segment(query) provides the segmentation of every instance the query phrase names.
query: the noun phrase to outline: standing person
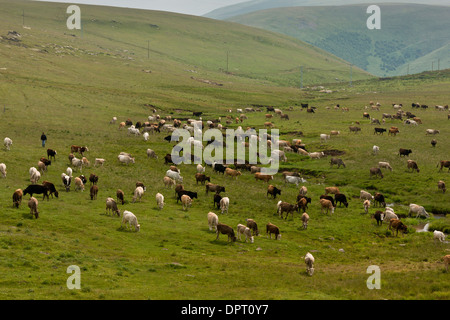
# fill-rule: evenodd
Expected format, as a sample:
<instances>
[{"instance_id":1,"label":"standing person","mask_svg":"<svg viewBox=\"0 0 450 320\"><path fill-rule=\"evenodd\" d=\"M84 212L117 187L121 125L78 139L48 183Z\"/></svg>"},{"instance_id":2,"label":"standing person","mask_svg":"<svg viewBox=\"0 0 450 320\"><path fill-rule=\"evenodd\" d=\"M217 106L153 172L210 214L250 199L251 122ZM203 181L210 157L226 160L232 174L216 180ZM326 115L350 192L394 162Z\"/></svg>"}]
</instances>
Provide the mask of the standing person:
<instances>
[{"instance_id":1,"label":"standing person","mask_svg":"<svg viewBox=\"0 0 450 320\"><path fill-rule=\"evenodd\" d=\"M40 138L42 142L42 147L45 147L45 145L47 138L44 132L42 132L41 138Z\"/></svg>"}]
</instances>

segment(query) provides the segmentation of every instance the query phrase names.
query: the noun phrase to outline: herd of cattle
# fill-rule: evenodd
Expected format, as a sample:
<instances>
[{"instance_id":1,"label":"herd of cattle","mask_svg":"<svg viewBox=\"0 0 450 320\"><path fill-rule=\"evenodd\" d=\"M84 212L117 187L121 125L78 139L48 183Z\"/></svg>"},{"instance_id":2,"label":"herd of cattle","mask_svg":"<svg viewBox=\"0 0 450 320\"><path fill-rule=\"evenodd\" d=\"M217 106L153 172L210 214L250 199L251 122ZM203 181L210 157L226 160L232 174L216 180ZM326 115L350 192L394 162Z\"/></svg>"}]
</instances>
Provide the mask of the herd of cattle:
<instances>
[{"instance_id":1,"label":"herd of cattle","mask_svg":"<svg viewBox=\"0 0 450 320\"><path fill-rule=\"evenodd\" d=\"M221 123L222 118L206 121L194 119L187 119L185 124L179 119L173 119L169 116L163 119L158 115L148 116L148 121L132 123L130 119L119 124L119 131L126 127L128 135L141 136L148 142L149 135L164 132L170 133L163 139L170 141L167 137L177 128L184 128L192 133L195 129L194 124L200 122L208 128L226 129ZM31 184L23 190L18 188L13 195L13 206L18 208L24 195L30 194L28 205L31 215L38 218L38 200L32 195L43 194L43 199L59 195L54 184L48 181L38 184L42 174L46 172L58 153L54 150L48 148L46 157L39 159L37 168L31 167L29 171ZM88 147L71 145L69 157L70 165L61 176L62 184L67 192L74 181L75 190L84 190L88 180L91 184L90 191L91 200L95 200L98 192L98 176L92 174L87 178L81 174L83 167L89 167L91 163L84 154L89 151ZM281 191L271 183L275 176L261 174L261 167L247 163L241 164L235 158L234 165L216 163L206 163L215 175L220 174L237 179L247 170L253 175L256 181L261 180L268 184L266 195L275 198L281 195ZM366 214L370 206L385 208L375 212L372 216L380 226L383 221L388 223L388 229L407 233L407 228L391 208L387 206L383 195L379 192L373 195L361 189L360 198ZM258 225L254 219L246 219L246 223L237 225L236 234L233 228L220 222L217 214L209 211L207 218L209 229L215 231L217 240L220 234L227 235L229 241L235 241L245 235L244 241L254 243L254 237L259 235ZM197 192L184 189L183 180L179 168L173 163L170 152L163 156L165 165L170 165L163 180L165 188L174 188L176 201L181 202L183 210L187 210L192 206L193 200L199 197ZM313 200L307 196L307 188L304 184L300 189L295 203L277 201L276 212L280 218L286 219L295 212L301 213L302 228L307 229L310 217L307 212L308 206ZM225 192L225 187L211 183L211 177L205 174L205 167L198 163L194 181L205 186L205 194L212 193L214 206L224 214L228 213L230 202L229 197L222 197L220 193ZM318 202L323 214L334 213L338 205L348 207L349 203L346 196L336 187L326 187ZM284 140L278 140L278 148L283 148L276 154L281 161L287 161L287 155L292 152L315 158L325 157L324 152L309 152L300 139L295 139L291 142ZM421 123L420 119L410 112L403 112L400 105L393 105L396 115L383 114L382 122L389 118L402 119L407 118L404 123L409 125ZM121 215L117 203L124 204L124 192L118 188L115 199L109 196L106 200L106 212ZM296 172L281 172L284 183L298 186L306 181ZM125 210L122 215L122 223L139 231L140 227L137 218L132 212ZM409 215L429 217L424 207L416 204L409 204ZM383 179L382 168L393 169L388 162L380 162L378 167L370 168L370 176L378 176ZM282 119L289 121L289 117L279 109L267 107L266 119L270 119L277 115ZM266 235L270 238L273 233L276 239L281 239L280 228L270 222L266 224ZM140 201L147 189L142 182L137 182L132 202ZM239 108L240 117L226 116L225 124L241 123L247 119L243 110ZM134 164L136 159L130 154L121 152L117 157L119 163ZM314 258L309 252L305 257L308 274L312 275L314 268ZM347 167L342 159L333 157L330 162L330 166ZM164 196L160 193L156 193L157 206L161 211L164 207ZM320 134L320 140L327 140L332 135L339 135L340 131L333 130L328 134ZM408 159L407 168L420 172L416 162ZM438 164L439 170L450 167L450 161L443 160ZM400 148L399 157L408 156L413 150ZM11 150L12 140L8 137L4 139L5 150ZM107 159L96 158L93 166L103 166ZM435 230L435 238L445 242L445 234ZM147 149L147 157L158 159L158 155L151 149ZM399 134L401 130L392 126L387 133L394 135ZM356 133L361 131L361 127L353 125L349 127L350 132ZM6 164L0 163L0 173L6 178ZM438 181L438 189L445 193L445 181ZM374 134L383 134L387 129L375 127ZM371 119L371 123L381 123L365 112L363 117ZM440 130L428 129L425 134L438 135ZM306 108L309 113L314 113L315 108L311 108L306 104L302 104L302 108ZM372 110L379 110L380 105L371 103ZM262 111L259 109L247 108L245 112ZM246 143L245 139L250 137L244 135L238 142ZM80 175L74 178L72 170L78 170ZM379 150L379 146L374 146L372 151L376 154ZM114 117L109 123L113 124L118 120ZM266 122L263 126L274 126ZM448 110L448 106L444 106L442 110ZM432 145L437 145L433 138ZM335 109L342 108L337 105Z\"/></svg>"}]
</instances>

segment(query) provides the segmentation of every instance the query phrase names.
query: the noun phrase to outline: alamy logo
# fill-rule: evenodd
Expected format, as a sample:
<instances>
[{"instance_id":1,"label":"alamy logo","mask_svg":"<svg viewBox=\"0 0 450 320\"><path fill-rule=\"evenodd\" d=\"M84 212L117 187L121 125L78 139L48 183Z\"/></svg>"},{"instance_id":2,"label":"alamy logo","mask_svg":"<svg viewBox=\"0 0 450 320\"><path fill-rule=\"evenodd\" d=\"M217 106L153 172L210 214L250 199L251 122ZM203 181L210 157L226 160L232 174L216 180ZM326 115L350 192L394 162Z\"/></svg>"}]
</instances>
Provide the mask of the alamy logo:
<instances>
[{"instance_id":1,"label":"alamy logo","mask_svg":"<svg viewBox=\"0 0 450 320\"><path fill-rule=\"evenodd\" d=\"M375 5L370 5L367 9L366 13L370 14L371 12L372 14L367 20L366 24L368 29L372 30L375 29L381 29L381 10L379 6Z\"/></svg>"},{"instance_id":2,"label":"alamy logo","mask_svg":"<svg viewBox=\"0 0 450 320\"><path fill-rule=\"evenodd\" d=\"M278 129L272 129L269 137L266 129L260 129L258 134L253 128L244 132L240 126L237 130L230 129L226 129L225 138L221 130L215 129L208 129L203 134L201 121L193 124L193 130L194 134L192 138L190 131L186 129L176 129L172 132L171 141L178 142L173 148L171 154L173 164L183 163L188 164L194 163L199 165L203 161L208 164L217 163L223 164L225 158L225 164L234 164L236 159L237 164L258 164L259 157L259 164L271 166L261 168L261 174L272 175L277 174L279 166L280 152L278 149L279 133ZM203 141L209 142L205 148L203 145ZM246 159L246 151L248 148L248 159ZM267 154L270 146L270 155Z\"/></svg>"},{"instance_id":3,"label":"alamy logo","mask_svg":"<svg viewBox=\"0 0 450 320\"><path fill-rule=\"evenodd\" d=\"M68 289L71 290L76 289L80 289L81 287L81 272L79 267L75 265L72 265L68 267L66 272L70 274L73 272L73 274L67 279L66 284Z\"/></svg>"},{"instance_id":4,"label":"alamy logo","mask_svg":"<svg viewBox=\"0 0 450 320\"><path fill-rule=\"evenodd\" d=\"M379 267L380 266L372 265L368 267L366 273L371 274L369 273L373 273L367 280L366 285L367 283L367 288L371 290L376 289L381 289L381 271Z\"/></svg>"},{"instance_id":5,"label":"alamy logo","mask_svg":"<svg viewBox=\"0 0 450 320\"><path fill-rule=\"evenodd\" d=\"M81 29L81 11L78 5L70 5L67 9L66 13L70 14L72 15L68 17L66 24L68 29L70 30L77 29Z\"/></svg>"}]
</instances>

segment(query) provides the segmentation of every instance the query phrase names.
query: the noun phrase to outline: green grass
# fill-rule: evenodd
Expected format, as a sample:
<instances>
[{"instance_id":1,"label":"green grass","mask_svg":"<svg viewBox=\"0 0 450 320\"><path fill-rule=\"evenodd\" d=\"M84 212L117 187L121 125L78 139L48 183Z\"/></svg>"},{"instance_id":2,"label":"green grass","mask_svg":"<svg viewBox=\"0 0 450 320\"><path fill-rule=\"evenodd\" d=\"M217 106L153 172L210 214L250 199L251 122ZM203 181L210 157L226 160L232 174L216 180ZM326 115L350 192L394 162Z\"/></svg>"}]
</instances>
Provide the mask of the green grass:
<instances>
[{"instance_id":1,"label":"green grass","mask_svg":"<svg viewBox=\"0 0 450 320\"><path fill-rule=\"evenodd\" d=\"M90 42L87 30L83 40L34 27L29 31L24 28L23 45L0 41L1 71L0 93L5 107L0 113L0 137L8 136L14 141L10 152L0 147L0 161L7 165L7 178L0 178L0 300L40 299L98 300L105 299L201 299L277 299L299 300L306 299L425 299L448 299L448 277L440 260L448 251L448 244L435 244L430 233L415 233L413 227L425 221L408 218L403 219L410 228L408 235L396 237L365 214L358 197L360 189L383 192L399 214L407 214L405 205L413 201L428 208L437 207L448 211L449 194L438 193L436 184L439 179L447 180L448 172L436 169L437 161L447 157L449 148L447 114L432 109L433 104L448 104L449 71L383 80L355 81L353 85L323 84L334 93L322 93L311 86L302 90L264 80L225 74L201 66L193 77L213 79L227 84L221 88L190 79L185 73L188 66L168 58L155 62L125 59L123 55L86 54L96 46L104 46L103 52L115 52L120 45L111 40L106 44ZM254 104L276 105L290 115L290 121L273 120L283 139L298 138L286 132L304 131L303 140L311 151L330 149L343 150L347 169L329 169L329 159L314 160L298 155L288 154L288 162L281 165L305 171L306 185L313 200L308 210L311 220L307 230L302 230L299 215L282 220L275 213L278 200L293 202L299 190L294 186L285 186L279 174L272 182L282 189L282 198L266 198L266 183L258 182L247 171L235 181L207 170L212 182L224 185L231 201L229 215L219 215L219 221L234 227L248 218L255 219L263 232L253 244L241 242L229 243L223 235L216 241L214 232L209 231L206 216L212 208L212 195L205 195L204 186L195 184L195 165L180 165L185 189L198 191L199 196L188 211L183 211L172 190L165 189L162 180L167 169L162 158L172 147L162 139L166 133L151 135L147 143L140 137L129 136L115 124L108 124L115 115L120 120L144 121L152 112L145 104L154 104L160 116L190 118L194 110L204 111L204 119L225 118L228 107L234 110ZM26 204L29 196L25 197L19 209L13 208L11 198L15 189L29 185L28 171L45 153L38 140L43 130L48 137L47 147L58 150L57 156L41 179L54 182L61 195L48 201L38 196L40 217L32 220ZM380 101L383 112L392 112L391 102L403 103L406 111L413 100L429 104L431 109L415 111L425 124L412 128L397 124L402 132L396 137L372 135L373 126L361 119L369 100ZM84 168L82 174L96 173L99 177L98 200L90 200L88 190L64 192L60 176L68 166L68 155L72 144L89 146L86 156L93 164L96 157L106 158L105 166ZM105 214L105 199L114 196L118 188L125 191L126 203L118 208L135 212L141 226L139 233L121 228L121 218ZM318 199L328 185L337 185L350 199L349 209L337 208L333 216L320 214ZM406 161L394 153L405 145L411 148L421 170L419 174L406 173ZM382 290L368 290L366 268L371 265L381 266ZM384 179L370 179L368 169L382 159L390 161L395 171L387 172ZM81 290L67 290L67 267L77 265L81 270ZM280 241L267 239L263 229L269 221L279 226L283 235ZM309 251L316 257L316 271L313 277L307 277L302 257ZM242 125L263 128L265 109L251 114ZM31 51L37 45L50 43L75 46L78 50L56 48L46 53ZM143 181L147 190L141 202L132 203L131 199L136 181ZM136 163L128 166L119 164L116 157L121 150L135 155ZM432 149L424 130L429 127L441 130L436 148ZM449 218L430 218L431 229L449 230ZM319 140L319 134L339 129L342 133L323 146ZM156 207L155 195L158 191L164 194L167 204L161 212ZM362 131L358 136L348 133L348 126L355 121L361 121ZM307 102L318 108L314 115L300 110L299 102ZM114 20L125 21L126 14L138 15L137 11L121 10ZM154 148L160 159L146 159L146 148ZM336 111L332 107L337 103L350 108L348 113ZM373 143L381 147L379 156L371 156ZM153 13L155 19L166 15ZM277 284L268 289L267 282Z\"/></svg>"}]
</instances>

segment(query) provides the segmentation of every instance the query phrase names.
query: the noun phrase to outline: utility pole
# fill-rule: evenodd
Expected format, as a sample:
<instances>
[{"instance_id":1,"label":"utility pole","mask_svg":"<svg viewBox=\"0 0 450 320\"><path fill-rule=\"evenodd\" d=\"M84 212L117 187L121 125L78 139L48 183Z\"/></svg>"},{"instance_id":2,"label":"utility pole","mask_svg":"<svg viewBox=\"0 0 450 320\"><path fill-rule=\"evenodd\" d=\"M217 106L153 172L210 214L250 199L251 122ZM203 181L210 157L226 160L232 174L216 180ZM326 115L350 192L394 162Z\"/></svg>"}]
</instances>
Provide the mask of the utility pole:
<instances>
[{"instance_id":1,"label":"utility pole","mask_svg":"<svg viewBox=\"0 0 450 320\"><path fill-rule=\"evenodd\" d=\"M350 66L350 84L349 84L351 88L352 86L352 63Z\"/></svg>"},{"instance_id":2,"label":"utility pole","mask_svg":"<svg viewBox=\"0 0 450 320\"><path fill-rule=\"evenodd\" d=\"M303 66L300 66L300 71L301 75L300 82L300 87L302 90L303 86Z\"/></svg>"},{"instance_id":3,"label":"utility pole","mask_svg":"<svg viewBox=\"0 0 450 320\"><path fill-rule=\"evenodd\" d=\"M148 39L148 44L147 48L148 54L147 53L148 60L150 55L149 50L149 46L150 48L149 43L150 42Z\"/></svg>"}]
</instances>

